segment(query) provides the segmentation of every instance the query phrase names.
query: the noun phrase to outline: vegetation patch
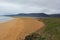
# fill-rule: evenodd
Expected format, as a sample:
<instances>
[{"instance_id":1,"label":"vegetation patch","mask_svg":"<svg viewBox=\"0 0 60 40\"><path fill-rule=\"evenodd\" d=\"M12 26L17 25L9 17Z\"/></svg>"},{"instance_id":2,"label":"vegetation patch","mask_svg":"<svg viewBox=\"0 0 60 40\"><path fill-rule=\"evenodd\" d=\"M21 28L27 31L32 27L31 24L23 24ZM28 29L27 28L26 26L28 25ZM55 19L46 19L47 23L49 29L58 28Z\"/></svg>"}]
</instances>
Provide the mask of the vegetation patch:
<instances>
[{"instance_id":1,"label":"vegetation patch","mask_svg":"<svg viewBox=\"0 0 60 40\"><path fill-rule=\"evenodd\" d=\"M60 40L60 18L42 18L38 21L42 20L45 24L46 26L44 29L42 34L40 34L40 32L41 30L37 32L35 32L30 35L26 36L25 40Z\"/></svg>"}]
</instances>

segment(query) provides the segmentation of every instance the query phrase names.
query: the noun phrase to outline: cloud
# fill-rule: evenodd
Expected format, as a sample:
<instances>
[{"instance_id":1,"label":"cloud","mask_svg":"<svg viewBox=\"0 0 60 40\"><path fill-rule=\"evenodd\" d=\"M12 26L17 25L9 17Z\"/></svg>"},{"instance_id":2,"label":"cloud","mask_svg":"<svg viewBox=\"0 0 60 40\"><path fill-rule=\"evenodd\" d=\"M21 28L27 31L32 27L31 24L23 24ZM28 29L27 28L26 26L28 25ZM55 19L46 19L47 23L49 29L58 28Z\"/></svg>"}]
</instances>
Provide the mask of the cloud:
<instances>
[{"instance_id":1,"label":"cloud","mask_svg":"<svg viewBox=\"0 0 60 40\"><path fill-rule=\"evenodd\" d=\"M16 13L18 11L19 7L19 5L14 4L6 2L0 2L0 15L5 14L10 14L8 13L12 14Z\"/></svg>"},{"instance_id":2,"label":"cloud","mask_svg":"<svg viewBox=\"0 0 60 40\"><path fill-rule=\"evenodd\" d=\"M11 14L24 13L31 13L29 12L34 13L36 13L39 12L37 13L44 12L48 14L56 13L60 13L60 0L0 0L0 15Z\"/></svg>"}]
</instances>

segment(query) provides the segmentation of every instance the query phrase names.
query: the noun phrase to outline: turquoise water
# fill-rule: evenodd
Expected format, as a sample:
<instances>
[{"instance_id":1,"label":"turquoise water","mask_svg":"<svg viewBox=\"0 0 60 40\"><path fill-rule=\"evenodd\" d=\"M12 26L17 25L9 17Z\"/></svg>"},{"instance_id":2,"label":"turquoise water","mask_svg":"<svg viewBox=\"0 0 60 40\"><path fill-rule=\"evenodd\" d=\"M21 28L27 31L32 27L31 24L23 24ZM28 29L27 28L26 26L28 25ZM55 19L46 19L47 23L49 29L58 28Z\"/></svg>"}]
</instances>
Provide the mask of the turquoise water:
<instances>
[{"instance_id":1,"label":"turquoise water","mask_svg":"<svg viewBox=\"0 0 60 40\"><path fill-rule=\"evenodd\" d=\"M0 16L0 23L2 23L15 19L12 17Z\"/></svg>"}]
</instances>

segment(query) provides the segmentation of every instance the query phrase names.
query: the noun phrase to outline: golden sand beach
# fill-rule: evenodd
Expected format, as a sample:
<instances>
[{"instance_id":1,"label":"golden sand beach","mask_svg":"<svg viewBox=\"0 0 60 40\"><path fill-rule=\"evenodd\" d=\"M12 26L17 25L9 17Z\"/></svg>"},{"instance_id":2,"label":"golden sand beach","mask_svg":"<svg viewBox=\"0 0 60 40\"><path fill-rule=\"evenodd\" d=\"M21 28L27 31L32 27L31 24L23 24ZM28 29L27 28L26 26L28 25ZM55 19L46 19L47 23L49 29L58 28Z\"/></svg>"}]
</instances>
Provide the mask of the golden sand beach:
<instances>
[{"instance_id":1,"label":"golden sand beach","mask_svg":"<svg viewBox=\"0 0 60 40\"><path fill-rule=\"evenodd\" d=\"M25 36L26 36L38 30L38 29L42 29L40 28L44 27L44 24L41 20L40 23L37 19L33 18L16 18L14 19L4 23L0 23L0 40L24 40Z\"/></svg>"}]
</instances>

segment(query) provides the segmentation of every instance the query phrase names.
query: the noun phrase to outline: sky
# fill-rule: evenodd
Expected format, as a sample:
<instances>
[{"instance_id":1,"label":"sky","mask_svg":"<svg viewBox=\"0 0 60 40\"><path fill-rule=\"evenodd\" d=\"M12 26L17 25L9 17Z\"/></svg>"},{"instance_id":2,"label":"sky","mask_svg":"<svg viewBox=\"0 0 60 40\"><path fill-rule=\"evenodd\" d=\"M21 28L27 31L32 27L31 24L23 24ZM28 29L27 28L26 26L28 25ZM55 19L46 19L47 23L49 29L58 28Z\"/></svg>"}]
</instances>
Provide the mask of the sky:
<instances>
[{"instance_id":1,"label":"sky","mask_svg":"<svg viewBox=\"0 0 60 40\"><path fill-rule=\"evenodd\" d=\"M48 14L55 14L60 13L60 0L0 0L0 15L8 15L12 14L25 13L43 13L41 12Z\"/></svg>"}]
</instances>

